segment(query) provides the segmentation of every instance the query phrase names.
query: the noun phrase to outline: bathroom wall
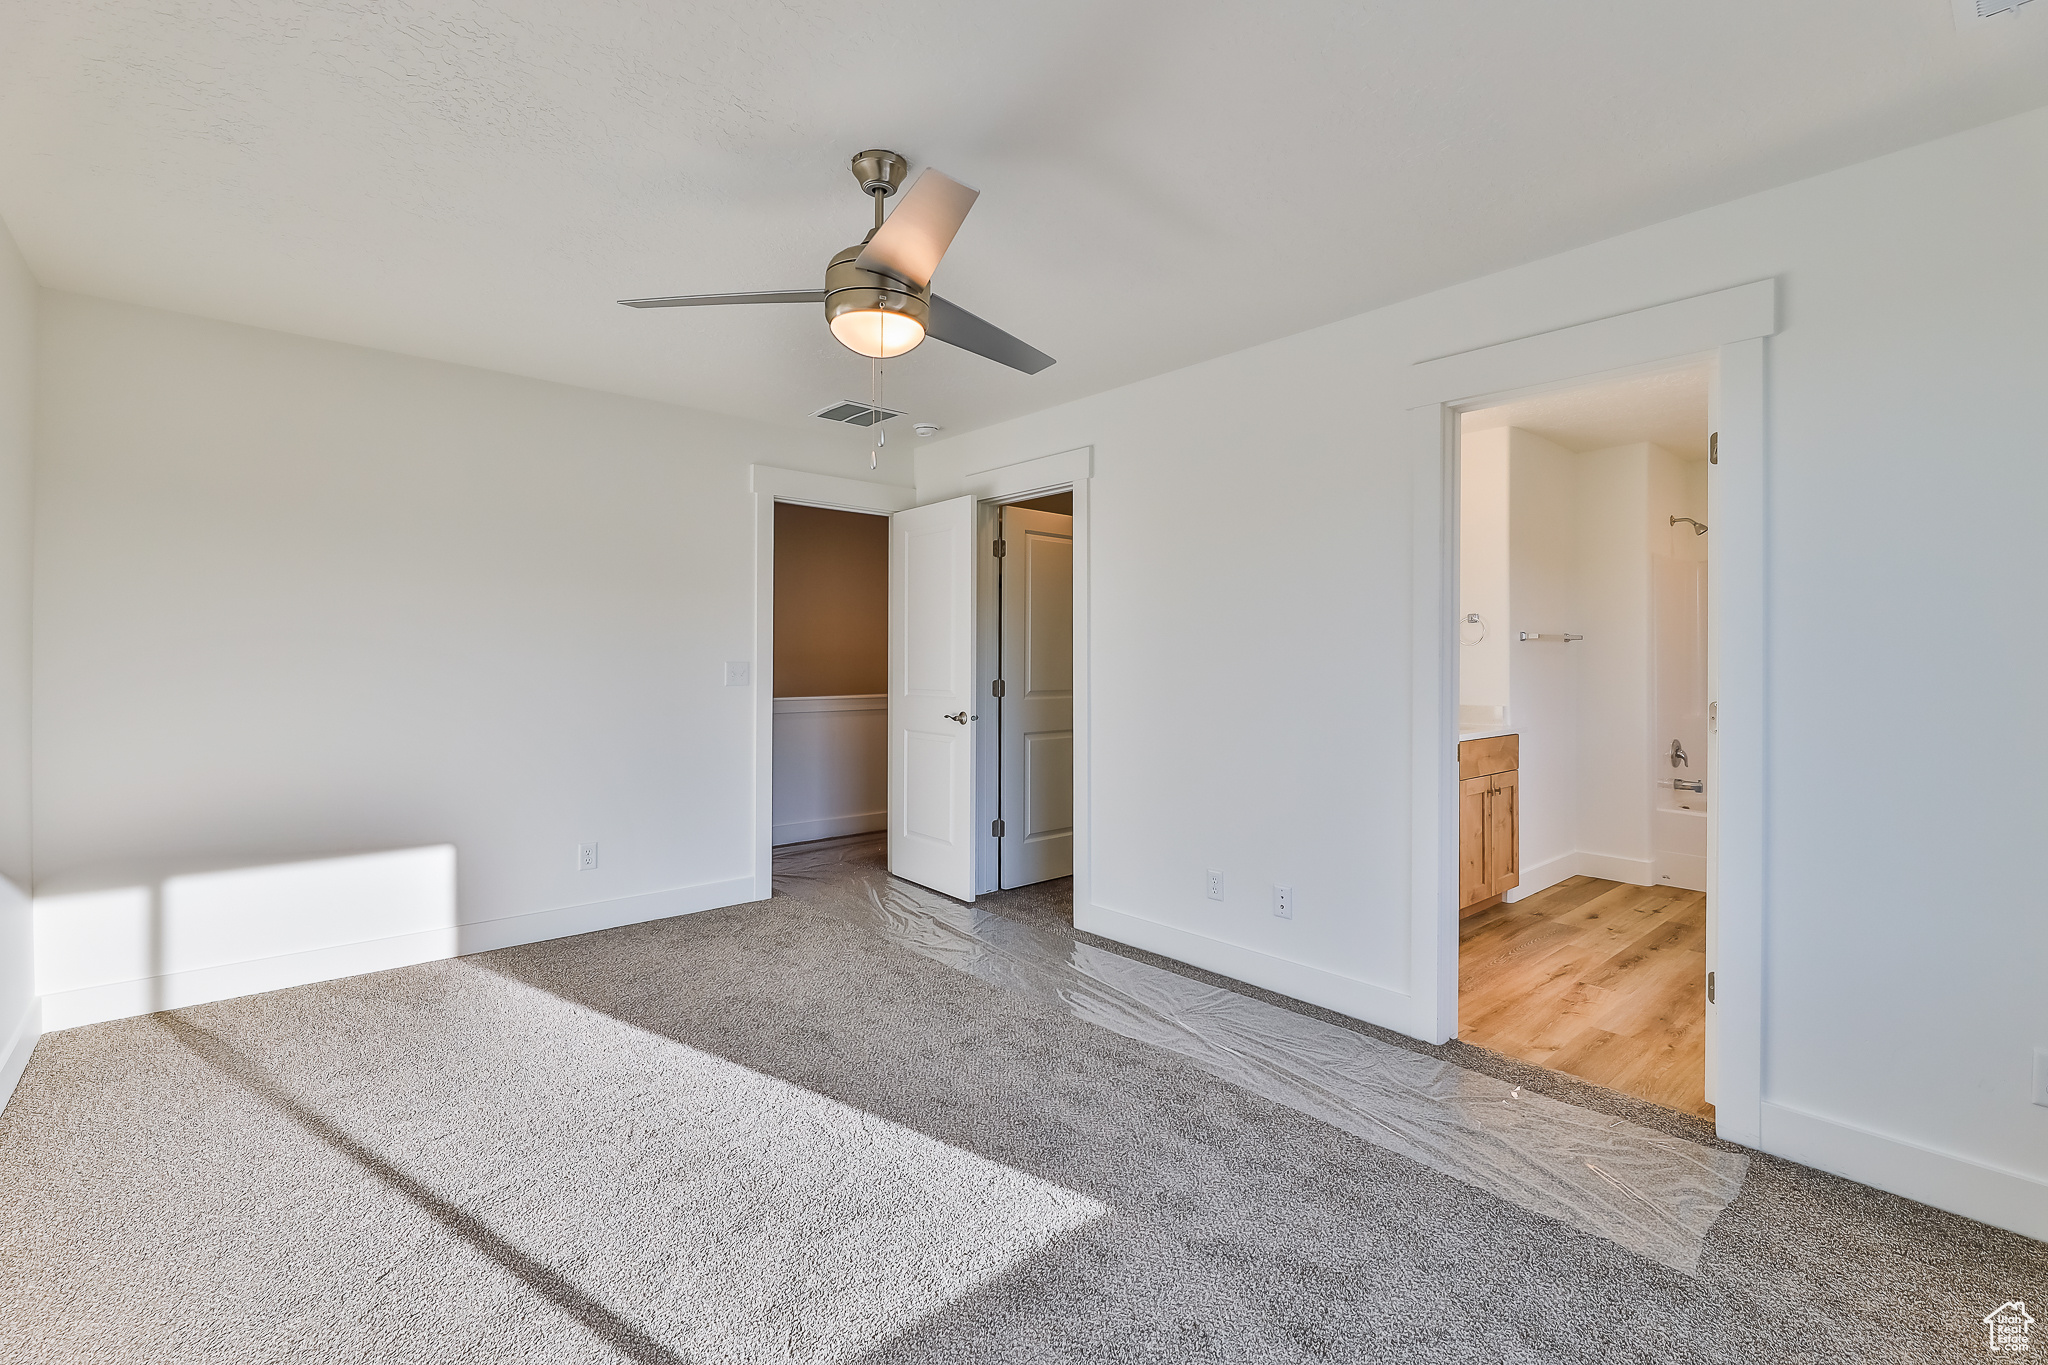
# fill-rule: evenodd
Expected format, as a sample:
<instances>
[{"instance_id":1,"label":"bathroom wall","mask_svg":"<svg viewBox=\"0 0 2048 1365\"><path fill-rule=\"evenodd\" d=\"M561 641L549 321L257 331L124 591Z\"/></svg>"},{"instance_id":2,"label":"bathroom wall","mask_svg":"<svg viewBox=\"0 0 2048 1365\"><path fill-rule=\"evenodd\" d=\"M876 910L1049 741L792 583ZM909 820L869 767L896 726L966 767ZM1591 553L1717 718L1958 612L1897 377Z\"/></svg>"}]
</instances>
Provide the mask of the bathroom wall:
<instances>
[{"instance_id":1,"label":"bathroom wall","mask_svg":"<svg viewBox=\"0 0 2048 1365\"><path fill-rule=\"evenodd\" d=\"M1510 604L1508 627L1512 724L1520 735L1519 803L1521 836L1521 885L1506 897L1516 901L1577 872L1580 745L1578 696L1580 644L1520 641L1520 633L1583 633L1577 567L1579 526L1578 455L1546 439L1521 429L1508 429Z\"/></svg>"},{"instance_id":2,"label":"bathroom wall","mask_svg":"<svg viewBox=\"0 0 2048 1365\"><path fill-rule=\"evenodd\" d=\"M1583 453L1576 462L1578 518L1575 571L1578 626L1586 639L1565 647L1578 654L1578 873L1642 885L1651 883L1649 806L1645 778L1651 727L1649 538L1645 521L1653 446L1636 443Z\"/></svg>"},{"instance_id":3,"label":"bathroom wall","mask_svg":"<svg viewBox=\"0 0 2048 1365\"><path fill-rule=\"evenodd\" d=\"M1506 448L1509 516L1506 530L1511 608L1507 637L1512 726L1521 736L1522 883L1508 898L1520 900L1573 875L1591 875L1644 886L1655 881L1654 763L1670 737L1659 737L1653 638L1656 557L1681 567L1686 584L1698 577L1701 549L1669 540L1667 516L1704 504L1704 477L1664 448L1644 442L1580 453L1523 429L1499 429L1466 438L1465 449L1497 434ZM1700 726L1697 753L1705 753L1703 701L1678 691L1674 705L1692 706ZM1520 633L1582 635L1577 642L1522 642ZM1676 688L1685 658L1674 653L1665 670ZM1703 638L1692 645L1694 666L1703 666ZM1675 851L1691 850L1690 832L1684 829ZM1687 627L1673 617L1681 642ZM1703 698L1703 671L1693 687Z\"/></svg>"},{"instance_id":4,"label":"bathroom wall","mask_svg":"<svg viewBox=\"0 0 2048 1365\"><path fill-rule=\"evenodd\" d=\"M1509 604L1509 431L1503 427L1462 436L1460 450L1460 618L1477 613L1483 623L1461 625L1459 697L1462 724L1486 725L1506 714L1510 697Z\"/></svg>"}]
</instances>

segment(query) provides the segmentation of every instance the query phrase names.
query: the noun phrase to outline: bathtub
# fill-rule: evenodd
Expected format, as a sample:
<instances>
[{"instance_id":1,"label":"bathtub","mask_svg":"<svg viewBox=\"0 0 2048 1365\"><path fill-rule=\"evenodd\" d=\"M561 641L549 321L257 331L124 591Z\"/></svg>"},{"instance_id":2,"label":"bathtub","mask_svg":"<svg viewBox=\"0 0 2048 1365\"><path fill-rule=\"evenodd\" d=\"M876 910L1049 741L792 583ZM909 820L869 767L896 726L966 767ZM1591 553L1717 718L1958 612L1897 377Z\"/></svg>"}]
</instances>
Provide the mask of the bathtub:
<instances>
[{"instance_id":1,"label":"bathtub","mask_svg":"<svg viewBox=\"0 0 2048 1365\"><path fill-rule=\"evenodd\" d=\"M1702 891L1706 890L1707 838L1705 800L1702 794L1685 791L1675 791L1666 786L1659 789L1652 815L1653 874L1657 883Z\"/></svg>"}]
</instances>

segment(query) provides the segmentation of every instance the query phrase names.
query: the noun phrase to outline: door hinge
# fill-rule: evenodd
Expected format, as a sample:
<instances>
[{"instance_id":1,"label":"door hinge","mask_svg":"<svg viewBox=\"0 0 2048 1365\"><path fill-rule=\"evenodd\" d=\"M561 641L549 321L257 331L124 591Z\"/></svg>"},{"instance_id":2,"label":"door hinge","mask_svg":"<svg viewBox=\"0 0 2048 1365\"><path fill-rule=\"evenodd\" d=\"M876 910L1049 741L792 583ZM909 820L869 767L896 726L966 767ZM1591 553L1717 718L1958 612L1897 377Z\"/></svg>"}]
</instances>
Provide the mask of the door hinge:
<instances>
[{"instance_id":1,"label":"door hinge","mask_svg":"<svg viewBox=\"0 0 2048 1365\"><path fill-rule=\"evenodd\" d=\"M1718 432L1712 432L1710 435L1710 463L1718 465Z\"/></svg>"},{"instance_id":2,"label":"door hinge","mask_svg":"<svg viewBox=\"0 0 2048 1365\"><path fill-rule=\"evenodd\" d=\"M991 836L1000 838L1005 836L1005 822L1001 819L996 819L991 821Z\"/></svg>"},{"instance_id":3,"label":"door hinge","mask_svg":"<svg viewBox=\"0 0 2048 1365\"><path fill-rule=\"evenodd\" d=\"M992 682L992 697L1001 698L1006 695L1005 680L999 678Z\"/></svg>"},{"instance_id":4,"label":"door hinge","mask_svg":"<svg viewBox=\"0 0 2048 1365\"><path fill-rule=\"evenodd\" d=\"M1707 999L1710 1004L1715 1003L1715 973L1711 970L1707 975Z\"/></svg>"},{"instance_id":5,"label":"door hinge","mask_svg":"<svg viewBox=\"0 0 2048 1365\"><path fill-rule=\"evenodd\" d=\"M1005 557L1006 553L1006 542L1002 539L996 539L993 544L993 553L995 557L1000 558Z\"/></svg>"}]
</instances>

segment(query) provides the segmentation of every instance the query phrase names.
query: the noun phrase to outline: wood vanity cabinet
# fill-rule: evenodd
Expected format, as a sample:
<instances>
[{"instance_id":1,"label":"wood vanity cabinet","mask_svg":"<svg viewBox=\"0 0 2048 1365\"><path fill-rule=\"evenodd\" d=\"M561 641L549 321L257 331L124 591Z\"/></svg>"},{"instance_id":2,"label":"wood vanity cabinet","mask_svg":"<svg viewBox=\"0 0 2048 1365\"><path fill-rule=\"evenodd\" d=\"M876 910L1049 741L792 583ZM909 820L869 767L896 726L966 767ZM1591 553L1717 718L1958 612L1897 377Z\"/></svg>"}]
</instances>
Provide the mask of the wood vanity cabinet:
<instances>
[{"instance_id":1,"label":"wood vanity cabinet","mask_svg":"<svg viewBox=\"0 0 2048 1365\"><path fill-rule=\"evenodd\" d=\"M1458 749L1460 785L1459 854L1459 904L1462 911L1493 900L1519 884L1518 734L1460 742Z\"/></svg>"}]
</instances>

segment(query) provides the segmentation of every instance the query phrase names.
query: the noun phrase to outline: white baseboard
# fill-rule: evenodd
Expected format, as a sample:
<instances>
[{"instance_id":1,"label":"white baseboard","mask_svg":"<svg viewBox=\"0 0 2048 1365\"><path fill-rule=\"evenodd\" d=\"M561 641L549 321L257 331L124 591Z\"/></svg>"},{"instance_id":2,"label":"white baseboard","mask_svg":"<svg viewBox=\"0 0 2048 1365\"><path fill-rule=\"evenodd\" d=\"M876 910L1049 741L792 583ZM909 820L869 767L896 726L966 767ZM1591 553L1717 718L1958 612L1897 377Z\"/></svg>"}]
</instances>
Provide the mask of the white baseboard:
<instances>
[{"instance_id":1,"label":"white baseboard","mask_svg":"<svg viewBox=\"0 0 2048 1365\"><path fill-rule=\"evenodd\" d=\"M1075 905L1075 928L1239 980L1413 1036L1423 1036L1433 1021L1416 1018L1417 1004L1412 996L1367 981L1097 905Z\"/></svg>"},{"instance_id":2,"label":"white baseboard","mask_svg":"<svg viewBox=\"0 0 2048 1365\"><path fill-rule=\"evenodd\" d=\"M1505 893L1502 900L1513 903L1548 889L1577 874L1579 854L1573 851L1545 861L1524 867L1521 871L1519 884Z\"/></svg>"},{"instance_id":3,"label":"white baseboard","mask_svg":"<svg viewBox=\"0 0 2048 1365\"><path fill-rule=\"evenodd\" d=\"M40 1000L32 999L0 1055L0 1111L4 1109L23 1073L43 1030Z\"/></svg>"},{"instance_id":4,"label":"white baseboard","mask_svg":"<svg viewBox=\"0 0 2048 1365\"><path fill-rule=\"evenodd\" d=\"M1641 886L1655 885L1651 860L1626 858L1581 850L1578 854L1577 875L1592 877Z\"/></svg>"},{"instance_id":5,"label":"white baseboard","mask_svg":"<svg viewBox=\"0 0 2048 1365\"><path fill-rule=\"evenodd\" d=\"M1548 889L1574 876L1586 876L1645 886L1656 884L1651 861L1625 858L1579 850L1574 850L1523 869L1519 886L1504 894L1503 901L1514 903Z\"/></svg>"},{"instance_id":6,"label":"white baseboard","mask_svg":"<svg viewBox=\"0 0 2048 1365\"><path fill-rule=\"evenodd\" d=\"M880 810L858 814L777 824L773 826L772 842L776 846L885 830L887 826L887 810Z\"/></svg>"},{"instance_id":7,"label":"white baseboard","mask_svg":"<svg viewBox=\"0 0 2048 1365\"><path fill-rule=\"evenodd\" d=\"M756 900L754 878L746 877L310 950L59 992L42 997L42 1028L51 1031L269 991L681 915Z\"/></svg>"},{"instance_id":8,"label":"white baseboard","mask_svg":"<svg viewBox=\"0 0 2048 1365\"><path fill-rule=\"evenodd\" d=\"M1762 1105L1761 1149L1767 1152L2032 1238L2048 1240L2048 1182L1767 1100Z\"/></svg>"}]
</instances>

